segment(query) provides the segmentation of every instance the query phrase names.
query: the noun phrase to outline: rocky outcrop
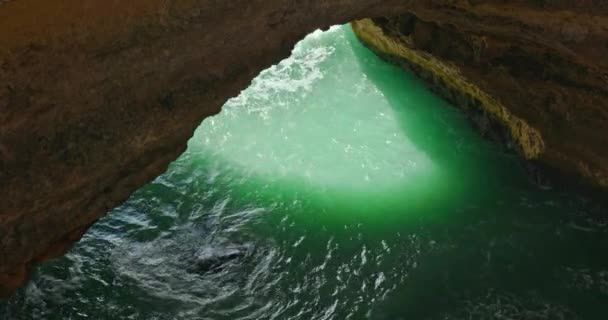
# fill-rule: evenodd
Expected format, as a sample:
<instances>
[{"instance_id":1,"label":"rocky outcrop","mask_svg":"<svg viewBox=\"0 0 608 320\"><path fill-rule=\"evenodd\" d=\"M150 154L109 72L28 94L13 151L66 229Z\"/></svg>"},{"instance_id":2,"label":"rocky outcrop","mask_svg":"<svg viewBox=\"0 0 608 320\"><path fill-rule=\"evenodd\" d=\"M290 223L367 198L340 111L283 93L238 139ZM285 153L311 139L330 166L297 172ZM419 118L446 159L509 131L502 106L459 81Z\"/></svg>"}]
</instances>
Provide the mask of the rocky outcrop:
<instances>
[{"instance_id":1,"label":"rocky outcrop","mask_svg":"<svg viewBox=\"0 0 608 320\"><path fill-rule=\"evenodd\" d=\"M226 1L204 0L12 0L0 2L0 197L0 294L10 293L26 279L31 265L63 252L98 218L127 198L129 194L164 171L167 165L184 150L188 139L202 119L218 112L225 100L239 93L258 72L288 55L295 42L314 29L367 17L407 15L360 27L360 36L379 51L418 65L435 79L455 83L450 88L461 95L463 104L482 104L486 113L504 122L526 157L543 161L563 170L576 171L597 184L606 186L606 106L608 7L603 1L578 0L546 1L479 1L343 0L240 0ZM408 48L411 55L393 54L379 43L398 43L392 48ZM417 63L415 57L424 57L430 64ZM436 72L440 65L446 73Z\"/></svg>"}]
</instances>

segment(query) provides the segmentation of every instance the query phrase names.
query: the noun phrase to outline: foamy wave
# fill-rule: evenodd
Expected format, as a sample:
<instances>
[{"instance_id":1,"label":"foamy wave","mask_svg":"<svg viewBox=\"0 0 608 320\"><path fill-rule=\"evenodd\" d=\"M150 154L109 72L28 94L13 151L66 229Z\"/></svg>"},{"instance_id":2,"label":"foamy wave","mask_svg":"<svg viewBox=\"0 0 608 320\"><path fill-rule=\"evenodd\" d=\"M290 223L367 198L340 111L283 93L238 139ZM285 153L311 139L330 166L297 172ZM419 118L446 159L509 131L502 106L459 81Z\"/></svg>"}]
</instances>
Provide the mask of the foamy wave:
<instances>
[{"instance_id":1,"label":"foamy wave","mask_svg":"<svg viewBox=\"0 0 608 320\"><path fill-rule=\"evenodd\" d=\"M295 48L291 57L264 71L253 81L250 87L241 93L238 97L230 99L225 105L223 111L228 115L234 116L234 108L246 108L248 113L257 113L263 116L271 109L282 106L287 107L287 100L292 101L304 97L312 91L315 84L325 76L320 65L335 52L335 48L330 45L315 47L300 42ZM321 35L314 33L308 36L314 38Z\"/></svg>"}]
</instances>

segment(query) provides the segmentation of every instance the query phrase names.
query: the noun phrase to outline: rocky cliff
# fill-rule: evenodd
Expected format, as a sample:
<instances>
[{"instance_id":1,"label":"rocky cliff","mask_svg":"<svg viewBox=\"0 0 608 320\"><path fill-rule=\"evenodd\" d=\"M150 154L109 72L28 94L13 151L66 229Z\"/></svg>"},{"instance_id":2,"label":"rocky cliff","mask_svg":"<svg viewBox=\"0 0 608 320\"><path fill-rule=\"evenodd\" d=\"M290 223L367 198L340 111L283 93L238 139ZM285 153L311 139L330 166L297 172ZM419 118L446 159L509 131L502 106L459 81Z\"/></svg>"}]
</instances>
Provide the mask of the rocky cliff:
<instances>
[{"instance_id":1,"label":"rocky cliff","mask_svg":"<svg viewBox=\"0 0 608 320\"><path fill-rule=\"evenodd\" d=\"M218 112L225 101L247 86L250 80L263 69L285 57L296 42L312 30L367 17L396 16L355 23L360 37L379 53L413 69L422 76L436 82L445 95L464 107L473 107L502 129L526 158L543 162L567 172L575 172L595 184L608 187L607 107L608 63L608 5L603 1L579 0L545 1L508 1L310 0L240 0L226 1L204 0L0 0L0 196L0 294L7 294L23 283L32 265L62 252L81 236L89 225L157 175L185 149L186 142L202 119Z\"/></svg>"}]
</instances>

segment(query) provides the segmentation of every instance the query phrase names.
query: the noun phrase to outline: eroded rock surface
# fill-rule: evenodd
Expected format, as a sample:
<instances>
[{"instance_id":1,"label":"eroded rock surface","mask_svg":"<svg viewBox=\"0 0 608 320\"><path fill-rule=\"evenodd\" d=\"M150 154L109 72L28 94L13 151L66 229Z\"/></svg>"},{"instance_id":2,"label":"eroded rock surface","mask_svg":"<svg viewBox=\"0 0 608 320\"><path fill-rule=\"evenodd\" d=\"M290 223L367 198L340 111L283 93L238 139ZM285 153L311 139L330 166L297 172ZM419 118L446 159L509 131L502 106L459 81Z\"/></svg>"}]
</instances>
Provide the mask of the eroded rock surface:
<instances>
[{"instance_id":1,"label":"eroded rock surface","mask_svg":"<svg viewBox=\"0 0 608 320\"><path fill-rule=\"evenodd\" d=\"M0 2L0 241L0 295L9 293L24 282L33 264L64 252L94 221L127 198L135 190L164 171L167 165L184 151L188 139L201 120L218 112L227 99L238 94L258 72L288 55L293 45L312 30L367 17L402 16L384 20L384 29L372 24L366 30L376 32L378 39L394 39L391 27L395 24L407 39L409 31L417 57L425 56L443 62L458 74L446 73L445 79L465 79L505 112L526 131L519 136L530 138L529 151L520 138L525 157L544 161L563 170L577 172L599 185L608 186L607 96L608 74L608 5L603 1L575 0L554 1L460 1L356 0L129 0L16 0ZM402 17L414 17L413 27Z\"/></svg>"}]
</instances>

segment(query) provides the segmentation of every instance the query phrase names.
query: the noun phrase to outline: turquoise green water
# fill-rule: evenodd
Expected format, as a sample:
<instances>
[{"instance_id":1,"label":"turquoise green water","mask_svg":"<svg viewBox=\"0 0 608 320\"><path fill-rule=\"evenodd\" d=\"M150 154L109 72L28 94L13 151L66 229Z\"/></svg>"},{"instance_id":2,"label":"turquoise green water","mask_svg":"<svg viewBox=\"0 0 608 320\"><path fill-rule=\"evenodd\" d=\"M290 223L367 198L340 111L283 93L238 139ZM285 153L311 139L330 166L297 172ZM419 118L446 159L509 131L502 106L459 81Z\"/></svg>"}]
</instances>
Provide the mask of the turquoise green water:
<instances>
[{"instance_id":1,"label":"turquoise green water","mask_svg":"<svg viewBox=\"0 0 608 320\"><path fill-rule=\"evenodd\" d=\"M292 57L262 73L242 95L229 101L218 116L205 120L191 140L187 152L171 165L166 173L134 194L125 204L97 223L67 255L39 267L31 282L8 301L0 302L0 319L605 319L608 314L608 227L599 217L605 209L575 191L541 190L530 184L515 158L480 138L461 113L428 91L418 79L378 59L357 41L349 27L336 27L325 33L316 32L297 45Z\"/></svg>"}]
</instances>

